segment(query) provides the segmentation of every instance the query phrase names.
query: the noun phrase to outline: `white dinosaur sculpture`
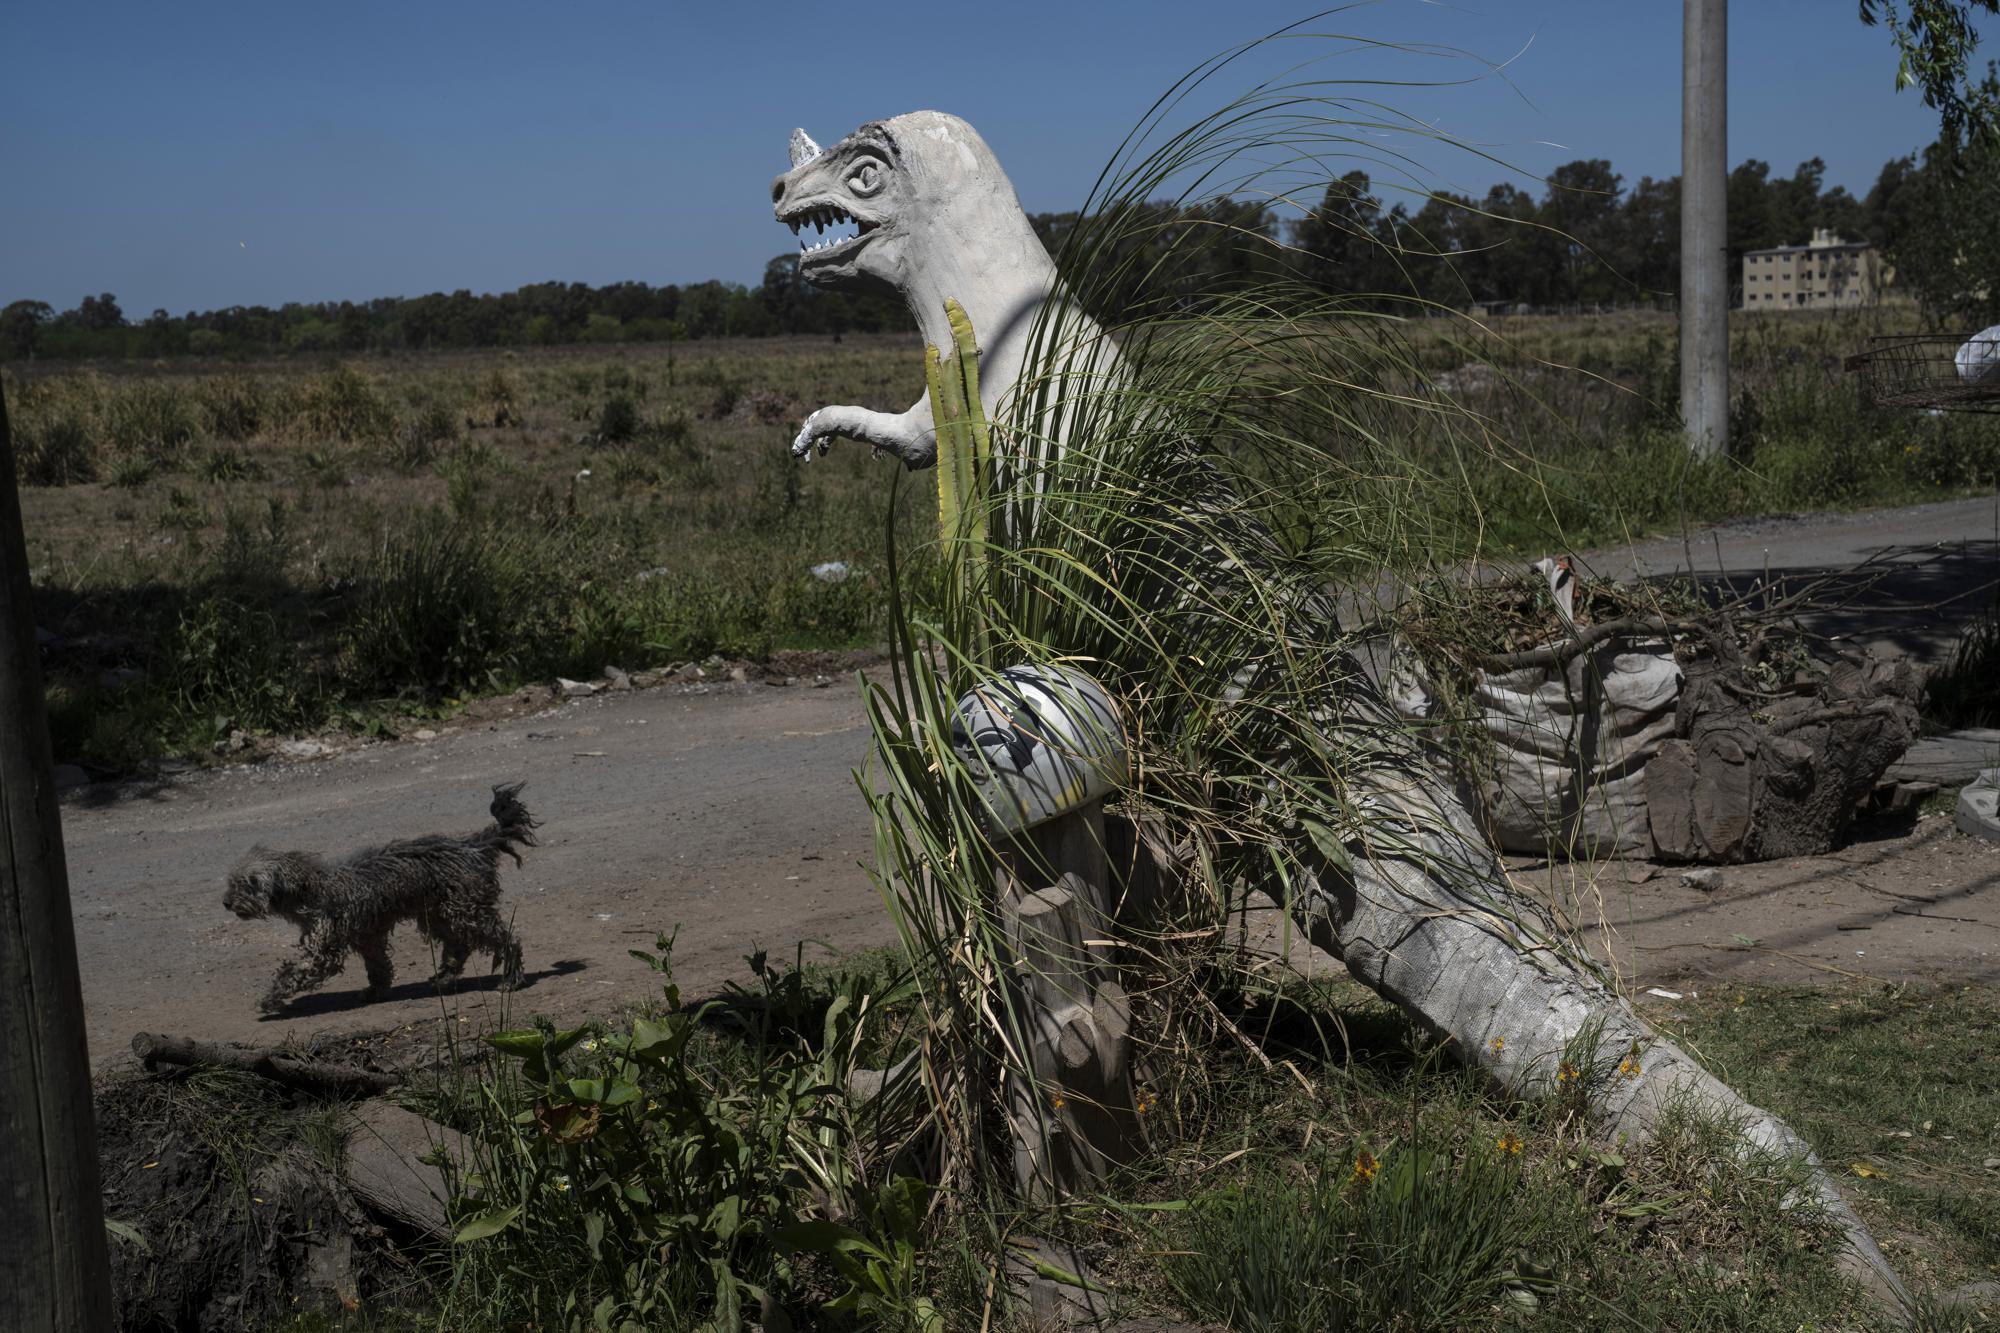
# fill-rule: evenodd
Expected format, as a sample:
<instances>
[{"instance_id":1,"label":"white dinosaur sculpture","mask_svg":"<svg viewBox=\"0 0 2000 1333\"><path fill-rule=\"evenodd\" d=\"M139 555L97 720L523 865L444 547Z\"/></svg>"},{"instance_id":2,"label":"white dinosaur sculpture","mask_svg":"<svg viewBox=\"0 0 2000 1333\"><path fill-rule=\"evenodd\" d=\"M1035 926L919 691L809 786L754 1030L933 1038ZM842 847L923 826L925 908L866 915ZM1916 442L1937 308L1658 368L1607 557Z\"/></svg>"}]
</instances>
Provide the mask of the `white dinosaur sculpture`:
<instances>
[{"instance_id":1,"label":"white dinosaur sculpture","mask_svg":"<svg viewBox=\"0 0 2000 1333\"><path fill-rule=\"evenodd\" d=\"M1317 882L1294 886L1289 907L1313 942L1340 957L1355 977L1391 1000L1510 1090L1530 1096L1548 1092L1562 1059L1594 1031L1598 1061L1620 1070L1595 1096L1596 1127L1607 1137L1647 1138L1668 1106L1680 1101L1739 1126L1744 1150L1799 1154L1818 1166L1808 1147L1781 1120L1747 1103L1643 1022L1546 923L1540 908L1513 890L1462 801L1403 741L1381 699L1347 689L1329 726L1367 735L1360 748L1369 761L1349 779L1365 833L1348 848L1350 866L1319 858ZM1021 379L1042 303L1062 299L1055 266L1033 231L994 155L970 124L948 114L921 111L867 124L823 151L800 129L791 138L792 169L773 182L774 211L795 233L852 223L855 233L803 245L800 274L814 283L886 285L901 293L928 344L949 349L954 341L943 308L948 297L960 301L981 341L980 390L989 418L1004 426L1010 392ZM884 413L846 405L825 406L808 417L792 449L803 460L841 436L860 440L916 469L935 463L935 438L927 399L902 413ZM1820 1170L1812 1192L1846 1234L1843 1267L1896 1306L1908 1297L1862 1222ZM1097 334L1093 373L1116 374L1117 349L1078 312L1069 311L1062 322L1082 342Z\"/></svg>"}]
</instances>

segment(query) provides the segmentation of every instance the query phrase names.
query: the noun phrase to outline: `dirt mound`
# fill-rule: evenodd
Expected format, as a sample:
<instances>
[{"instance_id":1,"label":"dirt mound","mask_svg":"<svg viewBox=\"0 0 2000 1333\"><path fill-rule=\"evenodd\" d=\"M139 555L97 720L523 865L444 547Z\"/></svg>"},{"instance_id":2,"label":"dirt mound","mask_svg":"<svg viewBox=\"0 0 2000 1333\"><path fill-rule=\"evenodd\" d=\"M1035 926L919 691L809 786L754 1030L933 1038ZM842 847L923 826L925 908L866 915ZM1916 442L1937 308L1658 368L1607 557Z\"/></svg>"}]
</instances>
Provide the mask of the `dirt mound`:
<instances>
[{"instance_id":1,"label":"dirt mound","mask_svg":"<svg viewBox=\"0 0 2000 1333\"><path fill-rule=\"evenodd\" d=\"M398 1253L393 1238L372 1222L341 1181L340 1107L292 1095L253 1075L176 1071L100 1083L96 1103L105 1212L112 1225L113 1288L119 1329L233 1333L302 1312L334 1315L363 1306L406 1305L423 1289L423 1275Z\"/></svg>"}]
</instances>

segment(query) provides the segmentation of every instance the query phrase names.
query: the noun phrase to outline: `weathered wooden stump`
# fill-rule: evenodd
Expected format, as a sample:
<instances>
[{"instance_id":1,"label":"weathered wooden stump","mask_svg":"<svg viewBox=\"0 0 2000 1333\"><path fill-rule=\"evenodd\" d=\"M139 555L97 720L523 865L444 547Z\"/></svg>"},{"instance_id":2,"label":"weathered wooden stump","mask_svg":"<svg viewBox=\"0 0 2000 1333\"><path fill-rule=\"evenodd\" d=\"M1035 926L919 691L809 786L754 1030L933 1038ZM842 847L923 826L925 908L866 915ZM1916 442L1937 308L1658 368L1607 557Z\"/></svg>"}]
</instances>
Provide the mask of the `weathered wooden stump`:
<instances>
[{"instance_id":1,"label":"weathered wooden stump","mask_svg":"<svg viewBox=\"0 0 2000 1333\"><path fill-rule=\"evenodd\" d=\"M1126 776L1126 741L1116 706L1097 682L1067 666L1024 666L1006 670L957 701L953 744L978 777L1000 864L997 907L1007 940L1008 999L1016 1020L1003 1091L1018 1184L1026 1198L1043 1203L1089 1189L1134 1155L1139 1140L1130 1055L1130 1007L1117 979L1116 902L1107 851L1104 801Z\"/></svg>"},{"instance_id":2,"label":"weathered wooden stump","mask_svg":"<svg viewBox=\"0 0 2000 1333\"><path fill-rule=\"evenodd\" d=\"M1102 799L1019 835L1006 859L999 906L1013 954L1011 985L1028 1043L1022 1062L1033 1078L1011 1075L1005 1092L1017 1181L1026 1197L1045 1202L1101 1184L1114 1168L1131 1160L1139 1141L1130 1053L1130 1006L1116 978L1113 902L1105 844L1103 804Z\"/></svg>"}]
</instances>

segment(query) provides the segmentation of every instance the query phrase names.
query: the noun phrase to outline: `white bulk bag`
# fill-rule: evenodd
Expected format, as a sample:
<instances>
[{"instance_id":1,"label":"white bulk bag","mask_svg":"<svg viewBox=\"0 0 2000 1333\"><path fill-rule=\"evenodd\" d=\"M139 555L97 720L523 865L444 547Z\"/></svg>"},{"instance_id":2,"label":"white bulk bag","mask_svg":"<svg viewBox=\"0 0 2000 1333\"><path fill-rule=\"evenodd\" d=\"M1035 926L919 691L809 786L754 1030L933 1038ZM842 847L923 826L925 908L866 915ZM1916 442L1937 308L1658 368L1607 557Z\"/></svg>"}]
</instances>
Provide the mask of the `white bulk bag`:
<instances>
[{"instance_id":1,"label":"white bulk bag","mask_svg":"<svg viewBox=\"0 0 2000 1333\"><path fill-rule=\"evenodd\" d=\"M1975 335L1959 347L1955 356L1956 369L1960 379L1969 385L2000 384L2000 325L1994 325Z\"/></svg>"},{"instance_id":2,"label":"white bulk bag","mask_svg":"<svg viewBox=\"0 0 2000 1333\"><path fill-rule=\"evenodd\" d=\"M1661 639L1612 640L1573 657L1564 667L1529 667L1506 673L1475 672L1474 699L1490 752L1479 766L1479 786L1493 841L1502 850L1515 853L1583 857L1646 857L1652 853L1643 770L1673 733L1682 675L1669 643Z\"/></svg>"}]
</instances>

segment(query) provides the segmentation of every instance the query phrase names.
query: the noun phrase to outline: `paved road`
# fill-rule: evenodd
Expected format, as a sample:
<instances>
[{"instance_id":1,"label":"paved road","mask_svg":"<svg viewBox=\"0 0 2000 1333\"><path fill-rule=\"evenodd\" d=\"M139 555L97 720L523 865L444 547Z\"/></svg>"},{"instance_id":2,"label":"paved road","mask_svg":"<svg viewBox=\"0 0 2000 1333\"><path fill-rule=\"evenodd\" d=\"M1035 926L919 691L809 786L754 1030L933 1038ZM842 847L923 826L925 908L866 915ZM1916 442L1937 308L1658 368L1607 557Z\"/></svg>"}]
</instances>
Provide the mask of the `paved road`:
<instances>
[{"instance_id":1,"label":"paved road","mask_svg":"<svg viewBox=\"0 0 2000 1333\"><path fill-rule=\"evenodd\" d=\"M260 1019L254 1004L292 942L282 922L240 923L221 908L221 885L229 865L254 842L333 853L396 837L477 827L492 783L525 778L529 805L544 822L545 844L502 875L534 984L510 999L473 983L445 1002L473 1026L539 1010L560 1016L603 1012L649 993L655 982L626 952L679 925L682 979L697 988L741 974L740 956L761 945L783 956L802 938L845 950L889 942L892 932L863 864L872 859L872 832L850 774L867 752L866 724L851 680L826 688L729 685L608 695L490 724L464 724L430 741L370 745L329 759L193 774L147 790L90 789L65 798L64 817L92 1052L98 1065L118 1057L136 1029L250 1040L421 1023L448 1012L425 983L432 963L413 936L399 939L399 986L387 1002L362 1004L358 968L275 1020ZM1996 570L1996 503L1985 499L1870 515L1741 523L1599 559L1598 568L1668 572L1693 552L1697 568L1741 576L1845 566L1874 555L1893 572L1865 601L1871 636L1931 653L1951 636L1949 609L1972 609ZM1985 867L1966 867L1968 879L1988 879Z\"/></svg>"},{"instance_id":2,"label":"paved road","mask_svg":"<svg viewBox=\"0 0 2000 1333\"><path fill-rule=\"evenodd\" d=\"M1866 566L1837 580L1823 599L1828 608L1801 618L1808 629L1931 658L1948 648L1963 620L1994 604L1995 581L2000 581L2000 500L1991 497L1872 512L1737 520L1688 534L1595 553L1588 562L1596 572L1615 578L1695 575L1746 592L1767 575L1780 586L1796 588L1823 574ZM1830 608L1835 600L1847 603L1844 611Z\"/></svg>"}]
</instances>

